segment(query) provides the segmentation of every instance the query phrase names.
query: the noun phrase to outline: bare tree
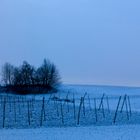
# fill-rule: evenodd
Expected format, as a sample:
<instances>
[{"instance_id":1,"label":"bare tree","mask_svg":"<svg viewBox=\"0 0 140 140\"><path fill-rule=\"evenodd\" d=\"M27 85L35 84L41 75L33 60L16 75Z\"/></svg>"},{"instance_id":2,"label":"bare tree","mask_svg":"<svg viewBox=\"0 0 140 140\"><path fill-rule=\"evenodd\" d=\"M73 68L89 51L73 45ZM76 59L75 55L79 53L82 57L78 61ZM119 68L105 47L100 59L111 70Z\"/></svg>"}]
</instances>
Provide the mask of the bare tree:
<instances>
[{"instance_id":1,"label":"bare tree","mask_svg":"<svg viewBox=\"0 0 140 140\"><path fill-rule=\"evenodd\" d=\"M14 75L14 66L13 66L9 63L5 63L2 68L2 72L1 77L2 75L2 80L3 84L7 86L8 85L12 85L12 82L14 77L13 73Z\"/></svg>"},{"instance_id":2,"label":"bare tree","mask_svg":"<svg viewBox=\"0 0 140 140\"><path fill-rule=\"evenodd\" d=\"M23 84L21 70L17 67L15 67L14 70L14 75L13 84L14 86L21 85Z\"/></svg>"},{"instance_id":3,"label":"bare tree","mask_svg":"<svg viewBox=\"0 0 140 140\"><path fill-rule=\"evenodd\" d=\"M44 61L41 67L38 68L37 73L39 84L50 87L54 87L56 85L60 83L60 76L58 71L55 65L48 60L44 59Z\"/></svg>"},{"instance_id":4,"label":"bare tree","mask_svg":"<svg viewBox=\"0 0 140 140\"><path fill-rule=\"evenodd\" d=\"M31 66L28 62L24 61L21 67L21 74L22 84L25 85L31 85L33 81L33 74L34 70L33 66Z\"/></svg>"}]
</instances>

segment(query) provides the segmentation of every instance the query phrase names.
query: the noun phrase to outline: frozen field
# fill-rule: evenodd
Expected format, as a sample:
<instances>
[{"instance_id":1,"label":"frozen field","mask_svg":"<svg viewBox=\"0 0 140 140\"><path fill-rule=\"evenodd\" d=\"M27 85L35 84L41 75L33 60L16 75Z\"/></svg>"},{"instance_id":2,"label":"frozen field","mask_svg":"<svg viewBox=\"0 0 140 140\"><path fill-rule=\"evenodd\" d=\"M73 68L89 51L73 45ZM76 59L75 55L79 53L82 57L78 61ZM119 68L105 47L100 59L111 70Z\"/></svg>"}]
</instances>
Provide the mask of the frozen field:
<instances>
[{"instance_id":1,"label":"frozen field","mask_svg":"<svg viewBox=\"0 0 140 140\"><path fill-rule=\"evenodd\" d=\"M53 128L29 129L21 129L15 130L17 129L7 130L1 130L0 133L0 140L41 140L139 140L140 136L140 126L138 125L126 125L124 126L107 126L86 127L82 127L74 128L76 127L60 128Z\"/></svg>"},{"instance_id":2,"label":"frozen field","mask_svg":"<svg viewBox=\"0 0 140 140\"><path fill-rule=\"evenodd\" d=\"M138 125L126 125L124 126L107 126L89 127L82 127L74 128L76 127L64 128L53 128L29 129L21 129L15 130L17 129L7 130L1 130L0 133L0 140L33 140L31 139L36 140L139 140L140 136L140 126Z\"/></svg>"},{"instance_id":3,"label":"frozen field","mask_svg":"<svg viewBox=\"0 0 140 140\"><path fill-rule=\"evenodd\" d=\"M20 118L19 120L18 115L22 117L25 113L26 118L25 123L25 127L20 127L16 124L13 125L13 129L7 128L1 129L0 134L0 140L24 140L29 139L40 140L38 139L47 140L64 140L68 139L72 140L76 139L83 140L87 139L88 140L92 139L97 140L139 140L140 134L140 111L139 113L140 105L140 88L121 87L97 86L65 86L60 89L59 93L55 94L55 97L59 97L62 99L68 98L69 99L73 99L73 93L76 101L76 113L79 110L80 98L84 96L85 93L87 93L85 100L86 116L83 115L83 111L81 111L80 125L75 124L73 117L73 107L69 104L69 112L64 113L64 124L62 123L61 116L57 115L57 110L50 109L54 111L53 115L49 112L50 110L46 113L51 115L45 118L51 122L47 123L43 122L44 125L39 128L34 125L36 121L32 120L32 126L28 128L28 109L20 114L16 114L18 119L21 124ZM119 97L122 96L121 105L123 104L123 100L125 93L129 96L131 104L132 113L131 117L127 118L126 108L123 109L123 113L118 113L115 125L113 122L115 112L118 102ZM107 95L109 103L110 114L107 109L106 98L104 100L104 107L105 119L103 116L102 112L98 111L98 116L99 122L94 121L96 120L94 112L94 99L96 99L97 105L97 109L100 104L103 93L105 93L105 98ZM49 99L50 95L43 95L34 97L38 100L41 100L43 96L47 99ZM42 104L35 104L33 108L40 108L37 110L41 110ZM89 97L90 99L90 105L93 111L93 115L89 109ZM39 111L33 118L37 118L40 116ZM9 118L7 116L7 125L5 122L5 125L9 126L8 123ZM65 106L64 111L67 111L67 106ZM28 108L25 104L23 108ZM7 110L9 110L9 104ZM12 116L12 110L11 112L11 118ZM14 117L13 120L11 119L14 123ZM39 120L38 125L38 127L40 122ZM18 113L19 111L17 107ZM31 97L26 97L29 98ZM50 104L52 107L51 103ZM77 123L77 118L76 121Z\"/></svg>"}]
</instances>

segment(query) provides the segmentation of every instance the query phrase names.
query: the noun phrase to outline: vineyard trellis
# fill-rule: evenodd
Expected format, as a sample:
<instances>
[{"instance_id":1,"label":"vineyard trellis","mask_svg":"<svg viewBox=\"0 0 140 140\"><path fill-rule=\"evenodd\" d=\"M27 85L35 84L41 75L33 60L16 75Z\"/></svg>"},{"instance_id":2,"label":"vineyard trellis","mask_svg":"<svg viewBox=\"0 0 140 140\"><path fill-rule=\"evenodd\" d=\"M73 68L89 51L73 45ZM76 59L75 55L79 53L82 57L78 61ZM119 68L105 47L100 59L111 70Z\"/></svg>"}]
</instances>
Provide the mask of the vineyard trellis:
<instances>
[{"instance_id":1,"label":"vineyard trellis","mask_svg":"<svg viewBox=\"0 0 140 140\"><path fill-rule=\"evenodd\" d=\"M128 122L132 115L132 111L130 99L129 95L121 96L120 95L115 111L110 110L110 106L111 106L109 97L105 94L103 94L101 98L90 98L90 97L86 92L81 98L76 99L74 93L71 93L72 97L70 97L70 93L67 93L65 98L54 94L50 94L50 96L46 96L39 98L36 96L31 96L9 95L0 95L0 107L1 111L0 118L0 127L3 128L22 128L39 127L46 126L44 127L55 126L65 126L74 125L74 126L86 124L99 124L108 121L111 123L117 123L117 117L118 119L120 114L124 114L123 115L124 118L126 115Z\"/></svg>"}]
</instances>

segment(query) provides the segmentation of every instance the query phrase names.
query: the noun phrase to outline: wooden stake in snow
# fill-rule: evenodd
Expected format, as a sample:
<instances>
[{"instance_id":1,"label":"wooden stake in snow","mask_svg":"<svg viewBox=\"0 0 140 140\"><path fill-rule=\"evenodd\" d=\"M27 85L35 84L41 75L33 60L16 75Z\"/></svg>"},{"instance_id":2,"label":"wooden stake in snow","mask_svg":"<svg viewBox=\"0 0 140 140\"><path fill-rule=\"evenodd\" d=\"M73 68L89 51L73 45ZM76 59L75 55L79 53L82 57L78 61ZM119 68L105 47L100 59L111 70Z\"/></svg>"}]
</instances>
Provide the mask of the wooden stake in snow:
<instances>
[{"instance_id":1,"label":"wooden stake in snow","mask_svg":"<svg viewBox=\"0 0 140 140\"><path fill-rule=\"evenodd\" d=\"M34 117L33 116L32 111L33 108L32 107L32 100L29 100L29 104L30 108L29 106L30 110L30 118Z\"/></svg>"},{"instance_id":2,"label":"wooden stake in snow","mask_svg":"<svg viewBox=\"0 0 140 140\"><path fill-rule=\"evenodd\" d=\"M110 113L110 109L108 96L106 96L107 106L109 114Z\"/></svg>"},{"instance_id":3,"label":"wooden stake in snow","mask_svg":"<svg viewBox=\"0 0 140 140\"><path fill-rule=\"evenodd\" d=\"M117 106L115 113L114 120L113 122L115 123L116 121L116 119L119 107L121 99L121 97L120 95Z\"/></svg>"},{"instance_id":4,"label":"wooden stake in snow","mask_svg":"<svg viewBox=\"0 0 140 140\"><path fill-rule=\"evenodd\" d=\"M59 118L59 105L58 101L56 101L56 105L57 115Z\"/></svg>"},{"instance_id":5,"label":"wooden stake in snow","mask_svg":"<svg viewBox=\"0 0 140 140\"><path fill-rule=\"evenodd\" d=\"M81 97L79 108L78 115L78 119L77 123L79 126L80 120L80 114L82 105L83 99L83 97Z\"/></svg>"},{"instance_id":6,"label":"wooden stake in snow","mask_svg":"<svg viewBox=\"0 0 140 140\"><path fill-rule=\"evenodd\" d=\"M97 111L96 102L96 98L94 98L94 107L95 113L96 123L98 120Z\"/></svg>"},{"instance_id":7,"label":"wooden stake in snow","mask_svg":"<svg viewBox=\"0 0 140 140\"><path fill-rule=\"evenodd\" d=\"M76 120L76 116L75 103L75 97L73 93L73 106L74 116L74 120Z\"/></svg>"},{"instance_id":8,"label":"wooden stake in snow","mask_svg":"<svg viewBox=\"0 0 140 140\"><path fill-rule=\"evenodd\" d=\"M103 117L105 118L105 114L104 107L103 101L101 106L102 108Z\"/></svg>"},{"instance_id":9,"label":"wooden stake in snow","mask_svg":"<svg viewBox=\"0 0 140 140\"><path fill-rule=\"evenodd\" d=\"M63 108L62 101L61 104L61 114L62 124L64 124L64 119Z\"/></svg>"},{"instance_id":10,"label":"wooden stake in snow","mask_svg":"<svg viewBox=\"0 0 140 140\"><path fill-rule=\"evenodd\" d=\"M12 98L9 99L9 103L10 113L12 111L12 107L11 106L12 102Z\"/></svg>"},{"instance_id":11,"label":"wooden stake in snow","mask_svg":"<svg viewBox=\"0 0 140 140\"><path fill-rule=\"evenodd\" d=\"M105 94L102 95L104 96L102 96L100 104L98 110L100 110L102 106L103 102L103 101Z\"/></svg>"},{"instance_id":12,"label":"wooden stake in snow","mask_svg":"<svg viewBox=\"0 0 140 140\"><path fill-rule=\"evenodd\" d=\"M84 99L86 97L87 93L85 93L83 97Z\"/></svg>"},{"instance_id":13,"label":"wooden stake in snow","mask_svg":"<svg viewBox=\"0 0 140 140\"><path fill-rule=\"evenodd\" d=\"M70 102L69 97L67 94L67 99L66 97L65 101L67 104L67 112L69 112L69 100Z\"/></svg>"},{"instance_id":14,"label":"wooden stake in snow","mask_svg":"<svg viewBox=\"0 0 140 140\"><path fill-rule=\"evenodd\" d=\"M27 101L28 113L28 121L29 127L31 123L30 122L30 103L31 102Z\"/></svg>"},{"instance_id":15,"label":"wooden stake in snow","mask_svg":"<svg viewBox=\"0 0 140 140\"><path fill-rule=\"evenodd\" d=\"M41 117L40 126L44 125L43 124L43 114L45 119L45 107L44 109L45 105L45 97L43 97L42 102Z\"/></svg>"},{"instance_id":16,"label":"wooden stake in snow","mask_svg":"<svg viewBox=\"0 0 140 140\"><path fill-rule=\"evenodd\" d=\"M129 109L130 117L132 115L131 106L130 99L128 95L128 101Z\"/></svg>"},{"instance_id":17,"label":"wooden stake in snow","mask_svg":"<svg viewBox=\"0 0 140 140\"><path fill-rule=\"evenodd\" d=\"M56 98L54 94L53 98L54 102L54 107L56 104Z\"/></svg>"},{"instance_id":18,"label":"wooden stake in snow","mask_svg":"<svg viewBox=\"0 0 140 140\"><path fill-rule=\"evenodd\" d=\"M125 104L126 108L127 119L129 120L128 108L127 101L128 100L125 100Z\"/></svg>"},{"instance_id":19,"label":"wooden stake in snow","mask_svg":"<svg viewBox=\"0 0 140 140\"><path fill-rule=\"evenodd\" d=\"M92 110L91 105L90 98L88 94L88 101L90 112Z\"/></svg>"},{"instance_id":20,"label":"wooden stake in snow","mask_svg":"<svg viewBox=\"0 0 140 140\"><path fill-rule=\"evenodd\" d=\"M24 108L24 98L22 96L22 105Z\"/></svg>"},{"instance_id":21,"label":"wooden stake in snow","mask_svg":"<svg viewBox=\"0 0 140 140\"><path fill-rule=\"evenodd\" d=\"M82 99L83 111L84 117L86 115L85 104L85 98L87 94L88 93L85 93L83 98Z\"/></svg>"},{"instance_id":22,"label":"wooden stake in snow","mask_svg":"<svg viewBox=\"0 0 140 140\"><path fill-rule=\"evenodd\" d=\"M82 99L83 111L84 117L85 115L85 98L83 97Z\"/></svg>"},{"instance_id":23,"label":"wooden stake in snow","mask_svg":"<svg viewBox=\"0 0 140 140\"><path fill-rule=\"evenodd\" d=\"M21 114L21 110L20 107L21 109L20 104L21 104L20 101L20 97L18 97L18 104L19 110L19 114Z\"/></svg>"},{"instance_id":24,"label":"wooden stake in snow","mask_svg":"<svg viewBox=\"0 0 140 140\"><path fill-rule=\"evenodd\" d=\"M45 97L44 100L44 112L43 110L44 117L44 121L46 121L46 116L45 103Z\"/></svg>"},{"instance_id":25,"label":"wooden stake in snow","mask_svg":"<svg viewBox=\"0 0 140 140\"><path fill-rule=\"evenodd\" d=\"M14 112L15 124L17 119L16 110L16 97L14 97Z\"/></svg>"},{"instance_id":26,"label":"wooden stake in snow","mask_svg":"<svg viewBox=\"0 0 140 140\"><path fill-rule=\"evenodd\" d=\"M6 103L6 98L4 96L3 108L3 129L5 126L5 115Z\"/></svg>"},{"instance_id":27,"label":"wooden stake in snow","mask_svg":"<svg viewBox=\"0 0 140 140\"><path fill-rule=\"evenodd\" d=\"M122 113L123 108L125 104L127 95L125 93L123 101L120 112Z\"/></svg>"}]
</instances>

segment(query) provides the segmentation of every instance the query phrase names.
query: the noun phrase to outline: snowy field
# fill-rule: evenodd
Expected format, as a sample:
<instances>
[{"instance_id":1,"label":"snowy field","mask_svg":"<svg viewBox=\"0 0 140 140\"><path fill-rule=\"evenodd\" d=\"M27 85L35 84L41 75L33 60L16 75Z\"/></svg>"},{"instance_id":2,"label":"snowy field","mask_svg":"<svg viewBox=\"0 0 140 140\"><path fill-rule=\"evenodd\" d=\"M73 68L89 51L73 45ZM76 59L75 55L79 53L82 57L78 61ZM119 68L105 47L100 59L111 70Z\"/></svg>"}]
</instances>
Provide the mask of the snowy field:
<instances>
[{"instance_id":1,"label":"snowy field","mask_svg":"<svg viewBox=\"0 0 140 140\"><path fill-rule=\"evenodd\" d=\"M28 123L25 126L25 128L21 128L17 129L19 127L7 128L1 129L0 134L0 140L26 140L30 139L39 140L39 139L44 140L64 140L68 139L72 140L76 139L83 140L87 139L88 140L92 139L97 140L139 140L140 134L140 111L139 113L140 105L140 88L121 87L97 86L64 86L60 89L59 93L55 94L55 97L59 97L63 99L68 98L73 100L73 93L76 101L76 113L79 110L80 98L84 96L86 92L87 94L85 100L86 116L83 115L83 111L81 111L80 125L75 125L73 117L73 108L70 104L69 111L64 116L64 123L67 123L62 125L61 115L56 117L57 113L57 109L54 111L56 114L53 114L53 120L50 124L43 122L45 124L42 126L34 128L34 123L32 127L27 127ZM118 102L120 96L124 97L125 93L129 96L131 103L132 114L130 119L130 113L128 120L127 115L126 108L123 109L123 113L118 113L115 125L113 122L115 112ZM105 119L103 116L102 111L98 113L98 117L99 121L96 122L95 114L92 114L89 110L89 97L92 110L94 110L94 99L98 100L97 101L97 109L99 105L104 92L104 94L108 97L109 103L110 113L108 113L106 101L104 98L104 107ZM40 95L35 97L37 100L41 100L43 96L47 99L49 99L50 95ZM28 109L26 111L21 113L22 117L25 113L27 117ZM33 107L37 109L37 104ZM122 106L123 100L122 98L121 104ZM67 105L66 108L62 110L67 110ZM41 111L41 104L39 109ZM7 116L7 123L9 119ZM25 105L24 108L27 108ZM20 114L16 114L17 116ZM54 121L56 119L58 121ZM48 113L49 115L49 110ZM76 121L77 123L77 118ZM28 122L28 118L27 121Z\"/></svg>"},{"instance_id":2,"label":"snowy field","mask_svg":"<svg viewBox=\"0 0 140 140\"><path fill-rule=\"evenodd\" d=\"M139 140L140 136L140 126L138 125L127 125L123 126L99 126L93 127L95 126L89 127L79 127L57 128L50 128L32 129L21 129L15 130L17 129L7 130L1 130L0 133L0 140Z\"/></svg>"}]
</instances>

